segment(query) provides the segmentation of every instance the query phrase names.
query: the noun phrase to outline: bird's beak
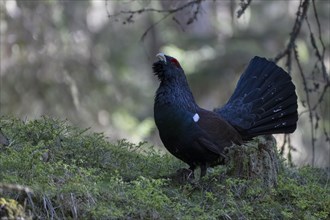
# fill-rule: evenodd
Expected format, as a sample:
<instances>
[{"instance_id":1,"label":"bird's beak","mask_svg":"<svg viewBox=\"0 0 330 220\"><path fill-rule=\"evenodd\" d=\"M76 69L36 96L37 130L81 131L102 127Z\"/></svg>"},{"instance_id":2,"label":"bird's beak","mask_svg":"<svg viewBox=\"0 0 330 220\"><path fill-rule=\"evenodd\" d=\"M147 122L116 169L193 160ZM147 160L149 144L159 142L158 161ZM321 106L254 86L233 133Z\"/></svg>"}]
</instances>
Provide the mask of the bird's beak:
<instances>
[{"instance_id":1,"label":"bird's beak","mask_svg":"<svg viewBox=\"0 0 330 220\"><path fill-rule=\"evenodd\" d=\"M156 56L159 60L165 62L166 64L166 58L164 53L158 53Z\"/></svg>"}]
</instances>

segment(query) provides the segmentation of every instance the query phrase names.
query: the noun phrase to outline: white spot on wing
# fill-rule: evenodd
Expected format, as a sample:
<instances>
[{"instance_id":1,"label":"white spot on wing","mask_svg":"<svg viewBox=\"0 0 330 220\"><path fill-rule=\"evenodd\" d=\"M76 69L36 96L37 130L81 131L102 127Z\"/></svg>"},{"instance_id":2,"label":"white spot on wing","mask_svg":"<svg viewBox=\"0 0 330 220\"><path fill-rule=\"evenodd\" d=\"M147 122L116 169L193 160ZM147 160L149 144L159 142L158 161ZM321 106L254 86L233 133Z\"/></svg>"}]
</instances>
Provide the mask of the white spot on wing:
<instances>
[{"instance_id":1,"label":"white spot on wing","mask_svg":"<svg viewBox=\"0 0 330 220\"><path fill-rule=\"evenodd\" d=\"M196 113L193 117L194 122L198 122L200 118L200 116Z\"/></svg>"},{"instance_id":2,"label":"white spot on wing","mask_svg":"<svg viewBox=\"0 0 330 220\"><path fill-rule=\"evenodd\" d=\"M278 108L273 110L274 113L281 111L283 109L280 107Z\"/></svg>"}]
</instances>

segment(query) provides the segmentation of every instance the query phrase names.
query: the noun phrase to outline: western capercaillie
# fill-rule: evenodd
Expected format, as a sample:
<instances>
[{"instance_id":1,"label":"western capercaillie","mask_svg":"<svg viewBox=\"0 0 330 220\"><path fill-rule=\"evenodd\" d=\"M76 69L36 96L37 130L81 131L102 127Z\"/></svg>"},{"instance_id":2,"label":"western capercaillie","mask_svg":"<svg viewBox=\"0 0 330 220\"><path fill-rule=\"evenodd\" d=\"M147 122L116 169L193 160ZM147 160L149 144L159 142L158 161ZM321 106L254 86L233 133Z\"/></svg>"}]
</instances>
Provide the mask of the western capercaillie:
<instances>
[{"instance_id":1,"label":"western capercaillie","mask_svg":"<svg viewBox=\"0 0 330 220\"><path fill-rule=\"evenodd\" d=\"M156 57L160 60L153 64L153 71L160 81L160 85L156 93L154 107L154 116L161 140L169 152L189 165L192 172L199 166L201 170L201 176L205 176L207 167L222 164L224 160L224 149L234 144L241 144L245 141L259 135L282 133L291 133L295 131L298 118L297 109L297 96L290 75L274 63L264 58L254 57L251 61L239 80L233 94L227 103L222 108L217 108L212 111L206 110L197 105L188 84L184 71L179 63L175 58L159 53Z\"/></svg>"}]
</instances>

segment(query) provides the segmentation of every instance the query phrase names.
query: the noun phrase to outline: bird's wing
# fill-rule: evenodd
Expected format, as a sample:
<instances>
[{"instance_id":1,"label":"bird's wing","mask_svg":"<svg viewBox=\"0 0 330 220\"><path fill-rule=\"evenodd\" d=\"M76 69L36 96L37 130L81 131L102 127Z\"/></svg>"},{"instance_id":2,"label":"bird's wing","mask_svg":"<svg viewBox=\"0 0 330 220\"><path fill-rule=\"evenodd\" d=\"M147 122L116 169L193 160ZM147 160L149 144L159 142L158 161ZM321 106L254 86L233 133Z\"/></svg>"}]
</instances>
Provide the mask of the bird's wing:
<instances>
[{"instance_id":1,"label":"bird's wing","mask_svg":"<svg viewBox=\"0 0 330 220\"><path fill-rule=\"evenodd\" d=\"M203 109L198 110L199 119L197 122L198 126L200 127L204 134L200 136L197 141L211 151L218 154L223 152L224 148L232 145L233 143L238 144L242 144L242 139L239 133L228 123L217 114Z\"/></svg>"}]
</instances>

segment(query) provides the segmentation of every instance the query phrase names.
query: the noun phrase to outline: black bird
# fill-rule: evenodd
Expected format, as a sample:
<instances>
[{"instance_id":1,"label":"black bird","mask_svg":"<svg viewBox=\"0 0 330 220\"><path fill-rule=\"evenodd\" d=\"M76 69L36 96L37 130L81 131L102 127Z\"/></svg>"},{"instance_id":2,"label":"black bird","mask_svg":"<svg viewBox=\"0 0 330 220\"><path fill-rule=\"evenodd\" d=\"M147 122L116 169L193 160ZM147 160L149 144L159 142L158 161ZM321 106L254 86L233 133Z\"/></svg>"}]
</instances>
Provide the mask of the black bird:
<instances>
[{"instance_id":1,"label":"black bird","mask_svg":"<svg viewBox=\"0 0 330 220\"><path fill-rule=\"evenodd\" d=\"M289 74L272 62L256 56L251 61L239 80L233 94L227 103L222 107L209 111L202 108L197 105L188 84L184 71L179 63L175 58L159 53L156 57L160 60L153 64L153 71L160 81L160 85L156 92L154 107L154 118L162 141L169 152L189 165L192 172L199 166L201 170L201 177L206 174L207 167L224 163L224 148L236 144L241 144L245 141L259 135L282 133L291 133L295 131L298 118L297 109L297 98L294 85Z\"/></svg>"}]
</instances>

